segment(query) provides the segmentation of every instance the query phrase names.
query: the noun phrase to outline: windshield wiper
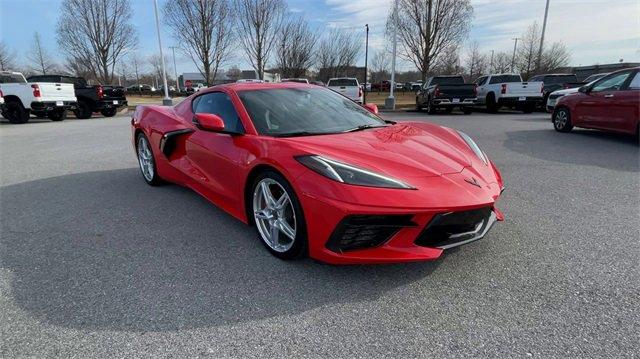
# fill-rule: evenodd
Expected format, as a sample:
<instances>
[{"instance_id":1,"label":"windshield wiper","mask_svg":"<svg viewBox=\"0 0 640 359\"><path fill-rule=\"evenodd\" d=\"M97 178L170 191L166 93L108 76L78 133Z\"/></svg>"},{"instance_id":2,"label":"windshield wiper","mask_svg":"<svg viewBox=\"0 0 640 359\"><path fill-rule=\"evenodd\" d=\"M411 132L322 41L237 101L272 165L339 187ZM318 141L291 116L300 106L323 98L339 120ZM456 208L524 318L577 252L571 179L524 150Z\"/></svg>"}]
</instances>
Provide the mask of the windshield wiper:
<instances>
[{"instance_id":1,"label":"windshield wiper","mask_svg":"<svg viewBox=\"0 0 640 359\"><path fill-rule=\"evenodd\" d=\"M309 136L320 135L331 134L328 132L319 132L299 131L295 131L297 132L283 133L273 134L274 137L290 137L305 136Z\"/></svg>"},{"instance_id":2,"label":"windshield wiper","mask_svg":"<svg viewBox=\"0 0 640 359\"><path fill-rule=\"evenodd\" d=\"M387 127L386 125L379 125L367 124L363 124L351 129L346 130L343 132L352 132L359 131L372 128Z\"/></svg>"}]
</instances>

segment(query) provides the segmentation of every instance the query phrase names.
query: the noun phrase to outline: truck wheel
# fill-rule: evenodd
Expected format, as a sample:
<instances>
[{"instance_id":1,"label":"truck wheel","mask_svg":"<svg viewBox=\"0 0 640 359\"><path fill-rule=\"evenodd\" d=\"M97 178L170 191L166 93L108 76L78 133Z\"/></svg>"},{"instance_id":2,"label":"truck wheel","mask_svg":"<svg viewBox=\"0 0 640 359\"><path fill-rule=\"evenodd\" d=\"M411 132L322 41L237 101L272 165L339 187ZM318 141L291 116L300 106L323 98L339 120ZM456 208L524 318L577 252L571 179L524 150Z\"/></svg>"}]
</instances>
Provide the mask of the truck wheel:
<instances>
[{"instance_id":1,"label":"truck wheel","mask_svg":"<svg viewBox=\"0 0 640 359\"><path fill-rule=\"evenodd\" d=\"M419 100L417 96L416 98L416 104L415 109L417 112L421 112L422 110L422 106L419 102Z\"/></svg>"},{"instance_id":2,"label":"truck wheel","mask_svg":"<svg viewBox=\"0 0 640 359\"><path fill-rule=\"evenodd\" d=\"M453 107L446 107L445 110L446 113L448 114L452 113L453 109Z\"/></svg>"},{"instance_id":3,"label":"truck wheel","mask_svg":"<svg viewBox=\"0 0 640 359\"><path fill-rule=\"evenodd\" d=\"M83 101L78 101L77 108L74 112L76 118L81 119L87 119L91 117L92 113L92 111L88 103Z\"/></svg>"},{"instance_id":4,"label":"truck wheel","mask_svg":"<svg viewBox=\"0 0 640 359\"><path fill-rule=\"evenodd\" d=\"M498 109L498 107L495 99L495 95L492 93L491 93L487 95L486 102L487 111L490 113L497 113Z\"/></svg>"},{"instance_id":5,"label":"truck wheel","mask_svg":"<svg viewBox=\"0 0 640 359\"><path fill-rule=\"evenodd\" d=\"M9 120L10 123L15 124L20 124L28 122L29 118L29 111L25 109L23 105L18 101L13 100L7 102L5 106L5 110L2 116Z\"/></svg>"},{"instance_id":6,"label":"truck wheel","mask_svg":"<svg viewBox=\"0 0 640 359\"><path fill-rule=\"evenodd\" d=\"M111 117L115 116L117 112L117 108L107 108L109 109L105 109L101 110L101 114L106 117Z\"/></svg>"},{"instance_id":7,"label":"truck wheel","mask_svg":"<svg viewBox=\"0 0 640 359\"><path fill-rule=\"evenodd\" d=\"M522 112L526 114L528 114L532 113L535 109L535 104L525 104L522 109Z\"/></svg>"},{"instance_id":8,"label":"truck wheel","mask_svg":"<svg viewBox=\"0 0 640 359\"><path fill-rule=\"evenodd\" d=\"M472 108L470 107L462 107L462 112L466 115L468 115L472 113Z\"/></svg>"},{"instance_id":9,"label":"truck wheel","mask_svg":"<svg viewBox=\"0 0 640 359\"><path fill-rule=\"evenodd\" d=\"M47 116L51 121L62 121L65 119L66 119L67 114L67 110L63 110L65 109L61 110L55 110L48 113Z\"/></svg>"},{"instance_id":10,"label":"truck wheel","mask_svg":"<svg viewBox=\"0 0 640 359\"><path fill-rule=\"evenodd\" d=\"M428 98L426 106L427 110L427 113L431 114L435 114L436 113L436 109L434 105L433 107L431 100L429 99Z\"/></svg>"}]
</instances>

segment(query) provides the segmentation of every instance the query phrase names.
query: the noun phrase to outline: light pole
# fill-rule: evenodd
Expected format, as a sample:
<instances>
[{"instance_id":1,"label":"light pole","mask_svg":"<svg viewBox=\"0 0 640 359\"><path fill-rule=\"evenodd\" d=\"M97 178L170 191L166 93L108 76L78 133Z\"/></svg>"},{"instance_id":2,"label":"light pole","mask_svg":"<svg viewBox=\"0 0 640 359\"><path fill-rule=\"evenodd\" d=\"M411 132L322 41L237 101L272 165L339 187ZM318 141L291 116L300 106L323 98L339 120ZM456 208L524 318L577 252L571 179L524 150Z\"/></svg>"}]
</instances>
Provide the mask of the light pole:
<instances>
[{"instance_id":1,"label":"light pole","mask_svg":"<svg viewBox=\"0 0 640 359\"><path fill-rule=\"evenodd\" d=\"M511 72L515 71L514 70L515 64L515 60L517 45L517 41L518 43L519 38L515 37L517 38L512 38L512 40L516 41L514 42L514 46L512 58L511 67Z\"/></svg>"},{"instance_id":2,"label":"light pole","mask_svg":"<svg viewBox=\"0 0 640 359\"><path fill-rule=\"evenodd\" d=\"M393 28L392 63L391 81L390 88L390 93L389 97L385 101L385 109L395 109L395 99L394 95L395 81L396 54L397 48L397 20L398 4L397 0L394 0L394 12L393 14L394 24Z\"/></svg>"},{"instance_id":3,"label":"light pole","mask_svg":"<svg viewBox=\"0 0 640 359\"><path fill-rule=\"evenodd\" d=\"M492 72L493 72L493 64L494 50L491 50L490 64L490 68L489 71Z\"/></svg>"},{"instance_id":4,"label":"light pole","mask_svg":"<svg viewBox=\"0 0 640 359\"><path fill-rule=\"evenodd\" d=\"M176 47L174 46L169 47L172 49L173 55L174 70L176 83L176 91L179 92L180 92L180 88L179 83L177 69L176 65L175 50Z\"/></svg>"},{"instance_id":5,"label":"light pole","mask_svg":"<svg viewBox=\"0 0 640 359\"><path fill-rule=\"evenodd\" d=\"M164 91L163 105L168 106L172 106L172 100L169 96L166 74L165 63L162 48L159 20L157 5L157 0L154 0L154 7L156 23L157 32L161 62L163 79Z\"/></svg>"},{"instance_id":6,"label":"light pole","mask_svg":"<svg viewBox=\"0 0 640 359\"><path fill-rule=\"evenodd\" d=\"M546 3L544 16L543 25L538 52L536 68L537 72L539 71L541 63L541 59L543 48L545 32L546 28L547 20L549 5L549 0L547 0Z\"/></svg>"},{"instance_id":7,"label":"light pole","mask_svg":"<svg viewBox=\"0 0 640 359\"><path fill-rule=\"evenodd\" d=\"M367 104L366 103L367 84L368 70L367 66L368 58L368 42L369 28L368 24L365 24L366 32L365 58L364 84L363 95L363 103Z\"/></svg>"}]
</instances>

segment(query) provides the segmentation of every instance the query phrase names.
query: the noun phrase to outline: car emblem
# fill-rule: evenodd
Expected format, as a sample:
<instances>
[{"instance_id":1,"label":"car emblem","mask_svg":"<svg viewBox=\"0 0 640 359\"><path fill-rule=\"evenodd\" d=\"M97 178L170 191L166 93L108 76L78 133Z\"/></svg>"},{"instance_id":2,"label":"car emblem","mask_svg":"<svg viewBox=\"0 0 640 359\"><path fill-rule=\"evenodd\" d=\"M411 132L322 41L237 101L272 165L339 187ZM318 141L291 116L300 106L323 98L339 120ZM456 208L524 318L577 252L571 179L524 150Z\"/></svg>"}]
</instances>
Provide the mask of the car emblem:
<instances>
[{"instance_id":1,"label":"car emblem","mask_svg":"<svg viewBox=\"0 0 640 359\"><path fill-rule=\"evenodd\" d=\"M471 177L471 179L465 179L465 181L471 184L480 188L481 188L481 186L474 177Z\"/></svg>"}]
</instances>

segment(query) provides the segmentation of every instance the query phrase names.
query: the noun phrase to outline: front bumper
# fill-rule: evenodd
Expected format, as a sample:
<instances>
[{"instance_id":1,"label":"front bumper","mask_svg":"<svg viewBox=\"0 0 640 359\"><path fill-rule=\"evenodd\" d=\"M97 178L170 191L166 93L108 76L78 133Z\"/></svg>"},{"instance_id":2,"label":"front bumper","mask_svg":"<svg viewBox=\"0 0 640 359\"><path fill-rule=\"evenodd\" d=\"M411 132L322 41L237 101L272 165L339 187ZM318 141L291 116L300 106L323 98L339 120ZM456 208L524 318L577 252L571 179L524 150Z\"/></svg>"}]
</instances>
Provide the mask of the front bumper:
<instances>
[{"instance_id":1,"label":"front bumper","mask_svg":"<svg viewBox=\"0 0 640 359\"><path fill-rule=\"evenodd\" d=\"M77 106L77 102L73 101L53 101L37 102L33 101L30 106L31 110L38 112L47 112L51 111L64 109L65 110L74 110Z\"/></svg>"}]
</instances>

